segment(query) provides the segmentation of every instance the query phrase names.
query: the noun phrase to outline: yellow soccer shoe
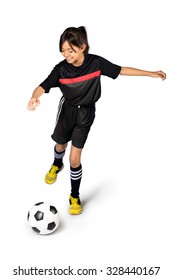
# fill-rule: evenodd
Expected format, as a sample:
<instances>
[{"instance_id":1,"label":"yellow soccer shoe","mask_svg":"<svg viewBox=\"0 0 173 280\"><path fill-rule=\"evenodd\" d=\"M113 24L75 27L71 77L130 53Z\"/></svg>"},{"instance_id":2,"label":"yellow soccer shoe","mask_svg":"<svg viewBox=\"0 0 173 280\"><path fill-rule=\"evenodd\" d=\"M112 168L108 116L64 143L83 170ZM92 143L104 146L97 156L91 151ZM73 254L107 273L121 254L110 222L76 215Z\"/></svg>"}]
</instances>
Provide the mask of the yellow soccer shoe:
<instances>
[{"instance_id":1,"label":"yellow soccer shoe","mask_svg":"<svg viewBox=\"0 0 173 280\"><path fill-rule=\"evenodd\" d=\"M79 198L73 198L70 194L69 201L70 205L69 212L71 215L77 215L82 213L82 209L81 205L80 200Z\"/></svg>"},{"instance_id":2,"label":"yellow soccer shoe","mask_svg":"<svg viewBox=\"0 0 173 280\"><path fill-rule=\"evenodd\" d=\"M50 169L47 173L45 177L45 182L48 184L52 184L56 181L58 173L63 169L64 165L63 164L61 168L60 168L52 164L51 168Z\"/></svg>"}]
</instances>

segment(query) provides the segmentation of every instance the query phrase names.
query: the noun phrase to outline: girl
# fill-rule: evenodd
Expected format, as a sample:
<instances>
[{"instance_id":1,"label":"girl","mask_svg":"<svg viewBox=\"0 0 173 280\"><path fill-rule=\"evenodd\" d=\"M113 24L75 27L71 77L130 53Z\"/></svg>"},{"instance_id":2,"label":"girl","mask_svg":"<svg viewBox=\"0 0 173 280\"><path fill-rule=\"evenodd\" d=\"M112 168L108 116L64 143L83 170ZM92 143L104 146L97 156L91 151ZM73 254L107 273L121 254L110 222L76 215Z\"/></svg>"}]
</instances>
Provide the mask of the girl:
<instances>
[{"instance_id":1,"label":"girl","mask_svg":"<svg viewBox=\"0 0 173 280\"><path fill-rule=\"evenodd\" d=\"M95 117L95 104L100 97L101 91L100 76L104 75L109 77L115 79L120 75L138 76L146 76L160 78L165 81L167 75L161 71L154 72L141 70L128 67L124 67L114 64L103 58L97 55L89 54L89 46L85 27L82 26L78 28L72 27L66 29L60 37L59 49L65 59L55 66L50 74L34 91L28 105L28 109L32 111L35 110L40 103L39 99L43 93L48 93L52 87L59 87L62 93L62 96L59 103L56 126L52 135L52 139L56 142L54 149L54 160L52 165L45 177L45 182L51 184L55 182L58 174L63 168L63 159L68 142L71 141L70 160L71 193L69 198L70 206L69 210L70 214L80 214L82 211L79 195L79 191L82 175L81 154L87 138L90 129Z\"/></svg>"}]
</instances>

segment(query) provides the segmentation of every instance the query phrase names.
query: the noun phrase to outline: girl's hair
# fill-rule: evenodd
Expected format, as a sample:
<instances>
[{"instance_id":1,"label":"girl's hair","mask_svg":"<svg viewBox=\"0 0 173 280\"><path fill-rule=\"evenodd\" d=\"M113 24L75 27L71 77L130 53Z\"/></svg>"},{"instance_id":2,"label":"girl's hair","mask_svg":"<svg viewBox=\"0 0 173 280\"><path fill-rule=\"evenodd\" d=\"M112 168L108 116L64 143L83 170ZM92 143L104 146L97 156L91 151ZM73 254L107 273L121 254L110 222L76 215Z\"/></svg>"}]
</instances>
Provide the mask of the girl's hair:
<instances>
[{"instance_id":1,"label":"girl's hair","mask_svg":"<svg viewBox=\"0 0 173 280\"><path fill-rule=\"evenodd\" d=\"M65 41L69 42L67 43L71 46L72 50L74 45L75 46L79 48L84 44L86 45L86 47L84 51L84 55L88 54L89 48L88 40L87 35L86 28L83 26L81 26L77 28L75 27L70 27L65 30L62 34L60 38L59 45L59 49L61 53L62 49L62 46Z\"/></svg>"}]
</instances>

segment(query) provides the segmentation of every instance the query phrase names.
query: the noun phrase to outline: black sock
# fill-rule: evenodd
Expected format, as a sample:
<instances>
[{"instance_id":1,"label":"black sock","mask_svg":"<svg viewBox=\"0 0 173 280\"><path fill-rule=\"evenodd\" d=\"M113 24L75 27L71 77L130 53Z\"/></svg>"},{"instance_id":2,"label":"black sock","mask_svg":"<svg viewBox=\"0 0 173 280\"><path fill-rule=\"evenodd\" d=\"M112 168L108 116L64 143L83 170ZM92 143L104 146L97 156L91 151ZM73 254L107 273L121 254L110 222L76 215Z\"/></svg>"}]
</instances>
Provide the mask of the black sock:
<instances>
[{"instance_id":1,"label":"black sock","mask_svg":"<svg viewBox=\"0 0 173 280\"><path fill-rule=\"evenodd\" d=\"M54 160L53 165L58 166L60 169L62 167L63 163L63 158L65 154L65 149L64 151L60 153L56 151L56 148L54 148Z\"/></svg>"},{"instance_id":2,"label":"black sock","mask_svg":"<svg viewBox=\"0 0 173 280\"><path fill-rule=\"evenodd\" d=\"M79 196L79 192L80 184L82 176L82 167L80 164L80 166L76 168L70 167L70 171L71 185L71 196L75 198L78 198Z\"/></svg>"}]
</instances>

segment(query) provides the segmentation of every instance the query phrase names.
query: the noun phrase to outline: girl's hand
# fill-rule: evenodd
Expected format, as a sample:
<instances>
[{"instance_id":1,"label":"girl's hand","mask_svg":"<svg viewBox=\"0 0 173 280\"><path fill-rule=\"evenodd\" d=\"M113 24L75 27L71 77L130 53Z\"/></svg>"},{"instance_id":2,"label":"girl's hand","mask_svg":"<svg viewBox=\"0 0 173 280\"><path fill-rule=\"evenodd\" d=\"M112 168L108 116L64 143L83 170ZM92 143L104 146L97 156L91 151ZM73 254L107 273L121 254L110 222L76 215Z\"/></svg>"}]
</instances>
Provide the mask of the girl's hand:
<instances>
[{"instance_id":1,"label":"girl's hand","mask_svg":"<svg viewBox=\"0 0 173 280\"><path fill-rule=\"evenodd\" d=\"M151 76L155 78L161 78L163 80L167 79L166 78L166 74L162 71L161 70L159 71L153 72Z\"/></svg>"},{"instance_id":2,"label":"girl's hand","mask_svg":"<svg viewBox=\"0 0 173 280\"><path fill-rule=\"evenodd\" d=\"M31 98L28 104L27 109L31 111L37 110L36 109L40 104L40 100L37 98Z\"/></svg>"}]
</instances>

